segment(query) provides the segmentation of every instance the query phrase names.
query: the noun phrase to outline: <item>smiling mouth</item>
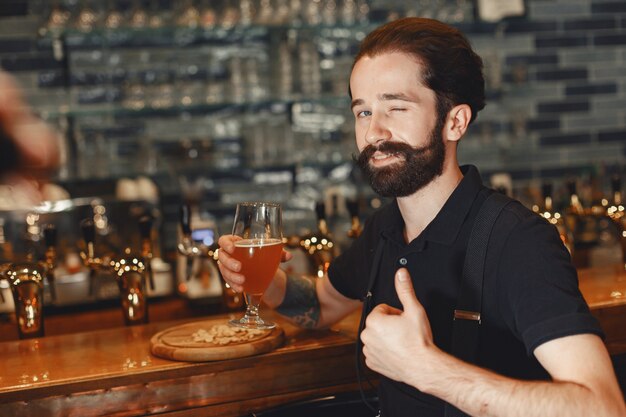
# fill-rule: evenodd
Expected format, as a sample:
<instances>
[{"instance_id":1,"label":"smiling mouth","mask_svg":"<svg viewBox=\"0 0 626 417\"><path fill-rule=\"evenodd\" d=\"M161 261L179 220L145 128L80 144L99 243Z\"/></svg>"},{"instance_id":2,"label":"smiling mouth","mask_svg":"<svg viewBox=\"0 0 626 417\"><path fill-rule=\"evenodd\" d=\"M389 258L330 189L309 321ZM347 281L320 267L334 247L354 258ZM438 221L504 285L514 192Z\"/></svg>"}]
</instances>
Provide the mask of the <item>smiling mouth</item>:
<instances>
[{"instance_id":1,"label":"smiling mouth","mask_svg":"<svg viewBox=\"0 0 626 417\"><path fill-rule=\"evenodd\" d=\"M391 153L376 153L370 157L373 162L384 161L399 157L402 155L398 152L395 152Z\"/></svg>"}]
</instances>

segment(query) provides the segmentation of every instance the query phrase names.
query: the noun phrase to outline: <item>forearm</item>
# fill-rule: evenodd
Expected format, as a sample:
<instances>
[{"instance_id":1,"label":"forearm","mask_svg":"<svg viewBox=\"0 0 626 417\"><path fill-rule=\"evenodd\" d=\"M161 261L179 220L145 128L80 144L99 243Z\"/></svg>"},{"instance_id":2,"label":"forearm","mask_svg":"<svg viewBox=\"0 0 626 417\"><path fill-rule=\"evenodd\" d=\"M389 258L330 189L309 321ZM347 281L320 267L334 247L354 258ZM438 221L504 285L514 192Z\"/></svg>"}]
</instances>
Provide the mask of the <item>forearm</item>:
<instances>
[{"instance_id":1,"label":"forearm","mask_svg":"<svg viewBox=\"0 0 626 417\"><path fill-rule=\"evenodd\" d=\"M318 327L320 319L320 304L317 296L315 279L300 276L288 275L283 270L275 277L270 294L271 300L266 300L266 304L273 308L280 314L301 327L308 328L314 328Z\"/></svg>"},{"instance_id":2,"label":"forearm","mask_svg":"<svg viewBox=\"0 0 626 417\"><path fill-rule=\"evenodd\" d=\"M282 303L285 295L286 281L286 272L279 268L276 273L274 278L269 286L265 292L262 299L265 304L269 307L274 309Z\"/></svg>"},{"instance_id":3,"label":"forearm","mask_svg":"<svg viewBox=\"0 0 626 417\"><path fill-rule=\"evenodd\" d=\"M361 306L360 301L346 298L335 290L327 276L321 278L287 275L284 271L279 271L272 284L266 304L275 309L280 314L301 327L308 328L326 328L337 322Z\"/></svg>"},{"instance_id":4,"label":"forearm","mask_svg":"<svg viewBox=\"0 0 626 417\"><path fill-rule=\"evenodd\" d=\"M438 397L454 405L468 414L478 417L545 417L550 416L587 417L592 415L596 417L624 416L623 400L617 399L608 389L593 391L585 386L574 382L554 381L522 381L508 378L466 363L441 352L437 371L433 369L431 381L428 386L423 387L423 391ZM420 382L414 384L419 387Z\"/></svg>"}]
</instances>

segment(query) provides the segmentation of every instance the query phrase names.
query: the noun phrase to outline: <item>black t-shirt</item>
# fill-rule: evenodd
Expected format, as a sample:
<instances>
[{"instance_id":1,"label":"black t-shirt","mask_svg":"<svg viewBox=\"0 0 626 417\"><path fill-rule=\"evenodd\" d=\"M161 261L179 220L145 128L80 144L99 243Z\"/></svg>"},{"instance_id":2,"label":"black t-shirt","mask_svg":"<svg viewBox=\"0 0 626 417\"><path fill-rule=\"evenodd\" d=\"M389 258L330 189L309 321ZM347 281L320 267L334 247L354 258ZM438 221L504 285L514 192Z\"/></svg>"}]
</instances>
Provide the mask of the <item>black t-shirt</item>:
<instances>
[{"instance_id":1,"label":"black t-shirt","mask_svg":"<svg viewBox=\"0 0 626 417\"><path fill-rule=\"evenodd\" d=\"M485 273L482 318L478 365L503 375L523 379L547 379L548 375L532 354L534 349L543 343L564 336L584 333L603 334L579 291L576 271L555 227L516 201L504 209L493 230L489 243ZM410 272L417 297L423 305L429 317L435 344L444 351L450 352L453 313L458 297L465 253L472 225L485 195L478 171L474 166L461 167L465 176L435 218L417 238L406 245L403 235L404 222L395 201L378 210L368 220L361 236L352 246L332 263L328 272L331 284L344 296L354 299L364 299L376 246L380 239L386 240L379 270L372 292L374 305L385 303L401 309L394 285L394 272L401 267L406 267ZM443 416L444 402L407 385L382 378L379 390L383 417L403 416L436 417Z\"/></svg>"}]
</instances>

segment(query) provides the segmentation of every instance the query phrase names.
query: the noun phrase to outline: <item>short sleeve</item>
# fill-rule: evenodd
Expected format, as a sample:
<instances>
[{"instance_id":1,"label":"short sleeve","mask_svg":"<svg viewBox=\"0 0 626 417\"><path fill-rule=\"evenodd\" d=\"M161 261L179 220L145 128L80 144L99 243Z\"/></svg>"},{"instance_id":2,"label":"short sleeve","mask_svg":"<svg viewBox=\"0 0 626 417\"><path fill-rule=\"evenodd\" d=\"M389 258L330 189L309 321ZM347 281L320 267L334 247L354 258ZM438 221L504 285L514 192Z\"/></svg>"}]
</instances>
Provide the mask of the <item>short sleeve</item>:
<instances>
[{"instance_id":1,"label":"short sleeve","mask_svg":"<svg viewBox=\"0 0 626 417\"><path fill-rule=\"evenodd\" d=\"M362 300L365 296L367 290L367 286L371 265L373 261L375 246L380 238L380 234L376 225L376 217L381 214L378 211L373 217L366 222L364 229L360 237L355 240L352 245L332 262L328 271L328 276L331 283L336 290L347 298Z\"/></svg>"},{"instance_id":2,"label":"short sleeve","mask_svg":"<svg viewBox=\"0 0 626 417\"><path fill-rule=\"evenodd\" d=\"M540 345L553 339L576 334L591 333L604 336L597 321L591 314L578 286L577 272L571 262L569 253L563 244L556 228L539 216L532 215L521 219L508 236L504 245L498 265L498 295L500 299L500 308L504 313L508 325L523 342L529 355Z\"/></svg>"}]
</instances>

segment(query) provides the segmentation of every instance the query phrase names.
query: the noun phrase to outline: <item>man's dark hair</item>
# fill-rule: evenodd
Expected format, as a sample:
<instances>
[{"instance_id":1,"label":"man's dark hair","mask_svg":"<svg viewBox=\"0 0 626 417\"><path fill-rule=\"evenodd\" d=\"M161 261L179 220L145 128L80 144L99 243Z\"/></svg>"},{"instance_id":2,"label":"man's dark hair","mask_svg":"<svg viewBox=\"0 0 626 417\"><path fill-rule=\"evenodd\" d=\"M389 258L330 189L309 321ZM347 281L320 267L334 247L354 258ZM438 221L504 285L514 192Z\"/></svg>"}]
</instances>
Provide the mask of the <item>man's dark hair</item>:
<instances>
[{"instance_id":1,"label":"man's dark hair","mask_svg":"<svg viewBox=\"0 0 626 417\"><path fill-rule=\"evenodd\" d=\"M444 117L453 106L460 104L468 104L472 112L470 123L476 118L478 112L485 107L484 78L482 72L483 64L482 59L475 53L466 37L457 29L433 19L410 17L393 21L373 30L362 42L354 63L366 56L374 57L379 54L397 52L407 53L415 57L423 66L422 83L436 93L439 117Z\"/></svg>"}]
</instances>

